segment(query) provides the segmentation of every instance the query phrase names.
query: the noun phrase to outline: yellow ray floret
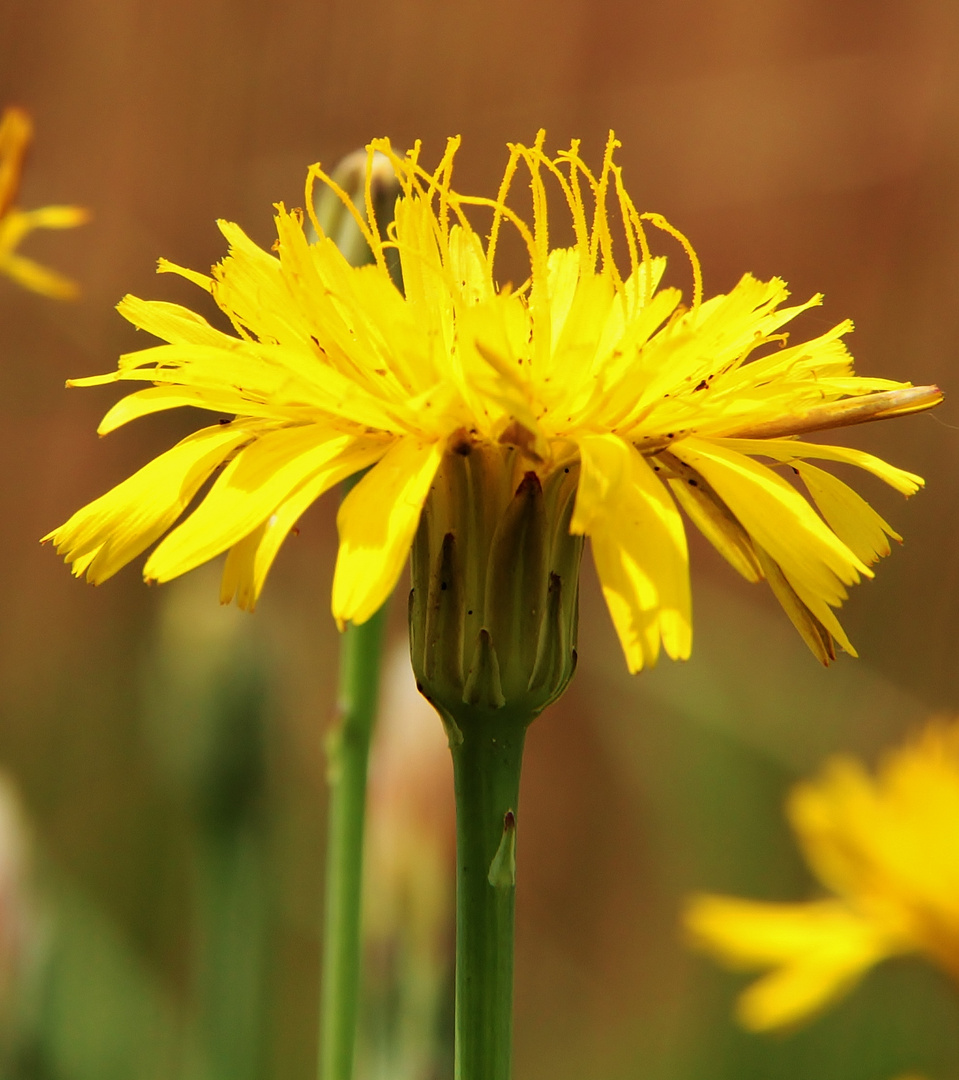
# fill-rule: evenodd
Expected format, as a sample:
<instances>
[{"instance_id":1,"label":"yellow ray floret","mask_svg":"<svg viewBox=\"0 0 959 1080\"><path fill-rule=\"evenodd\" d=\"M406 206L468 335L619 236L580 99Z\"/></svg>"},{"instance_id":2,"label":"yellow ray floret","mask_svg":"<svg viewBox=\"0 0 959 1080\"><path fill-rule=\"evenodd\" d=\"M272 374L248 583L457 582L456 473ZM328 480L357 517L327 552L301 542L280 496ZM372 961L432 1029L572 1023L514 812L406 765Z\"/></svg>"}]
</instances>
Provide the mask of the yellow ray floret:
<instances>
[{"instance_id":1,"label":"yellow ray floret","mask_svg":"<svg viewBox=\"0 0 959 1080\"><path fill-rule=\"evenodd\" d=\"M17 107L7 107L0 118L0 272L27 289L58 299L74 298L78 291L74 283L60 274L20 254L17 249L27 235L37 229L58 229L74 227L87 221L89 216L86 210L73 206L50 206L28 211L21 210L15 206L23 163L32 135L33 127L29 114Z\"/></svg>"},{"instance_id":2,"label":"yellow ray floret","mask_svg":"<svg viewBox=\"0 0 959 1080\"><path fill-rule=\"evenodd\" d=\"M842 757L831 760L818 779L800 784L792 792L788 806L790 818L811 868L835 898L801 903L769 903L703 894L691 900L685 919L691 942L735 968L769 970L741 995L737 1011L743 1025L758 1031L801 1021L847 991L869 968L890 955L920 952L959 980L959 722L932 723L918 740L889 754L874 778L856 760Z\"/></svg>"},{"instance_id":3,"label":"yellow ray floret","mask_svg":"<svg viewBox=\"0 0 959 1080\"><path fill-rule=\"evenodd\" d=\"M122 357L116 372L73 381L76 386L122 381L141 385L107 412L101 434L149 413L189 405L233 418L207 445L181 447L78 513L46 538L91 581L100 582L183 519L148 558L145 576L161 582L228 551L221 597L252 609L283 539L309 502L350 473L373 467L342 504L332 606L338 623L365 621L385 599L397 580L443 457L463 441L513 449L542 482L559 468L579 470L572 532L590 537L603 590L630 669L690 655L691 608L684 512L741 574L756 582L765 576L816 654L828 661L837 643L852 651L833 611L897 535L854 491L807 460L852 462L909 495L923 481L860 451L799 441L798 434L925 409L939 401L938 389L856 376L844 342L848 321L800 345L789 343L783 326L821 298L788 307L785 283L744 276L728 294L704 298L699 262L685 237L658 215L639 212L626 192L611 136L598 173L584 163L577 144L550 158L541 133L532 146L513 145L496 198L461 195L451 184L458 139L452 139L433 172L421 166L419 143L404 156L380 139L367 149L390 160L402 191L386 235L317 165L310 168L305 201L312 217L314 185L323 184L343 199L373 253L371 265L352 267L313 217L314 242L302 212L277 205L275 249L264 252L235 223L219 223L230 252L207 276L162 261L160 271L178 273L207 291L234 327L229 335L181 305L126 296L119 312L163 342ZM659 288L666 260L650 251L649 229L677 242L692 266L693 291L687 308L677 288ZM514 229L528 255L528 274L518 288L501 282L495 255L504 229ZM569 248L550 247L549 207L558 195L576 238ZM527 176L533 212L529 220L512 205L521 174ZM397 252L404 291L394 286L388 266Z\"/></svg>"}]
</instances>

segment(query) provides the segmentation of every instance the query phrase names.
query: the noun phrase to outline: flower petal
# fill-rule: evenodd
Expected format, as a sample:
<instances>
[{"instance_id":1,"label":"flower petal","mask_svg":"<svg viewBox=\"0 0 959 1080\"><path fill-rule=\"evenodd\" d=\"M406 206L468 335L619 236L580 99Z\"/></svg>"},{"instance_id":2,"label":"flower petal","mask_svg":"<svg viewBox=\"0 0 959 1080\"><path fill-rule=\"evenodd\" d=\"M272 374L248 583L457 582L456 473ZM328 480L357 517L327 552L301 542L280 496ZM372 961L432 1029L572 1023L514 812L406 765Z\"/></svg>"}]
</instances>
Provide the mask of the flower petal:
<instances>
[{"instance_id":1,"label":"flower petal","mask_svg":"<svg viewBox=\"0 0 959 1080\"><path fill-rule=\"evenodd\" d=\"M99 585L148 547L174 523L215 468L239 446L255 436L249 427L215 425L194 433L152 461L126 480L75 513L67 522L44 537L43 541L52 540L78 576L85 571L87 580Z\"/></svg>"},{"instance_id":2,"label":"flower petal","mask_svg":"<svg viewBox=\"0 0 959 1080\"><path fill-rule=\"evenodd\" d=\"M306 481L321 477L320 493L382 455L385 445L382 440L358 439L314 425L272 431L241 450L223 471L199 505L185 521L165 538L152 554L143 570L146 580L164 582L185 573L229 548L266 521L282 503Z\"/></svg>"},{"instance_id":3,"label":"flower petal","mask_svg":"<svg viewBox=\"0 0 959 1080\"><path fill-rule=\"evenodd\" d=\"M99 435L105 435L133 420L164 410L181 407L193 407L233 416L240 415L249 416L276 417L278 409L264 404L258 412L251 407L251 403L235 392L171 385L161 385L134 392L123 397L110 408L101 421L97 429Z\"/></svg>"},{"instance_id":4,"label":"flower petal","mask_svg":"<svg viewBox=\"0 0 959 1080\"><path fill-rule=\"evenodd\" d=\"M631 672L656 662L661 644L671 658L686 659L691 649L691 608L686 539L682 519L671 497L643 457L633 447L615 435L591 435L580 438L581 473L570 532L588 535L605 597Z\"/></svg>"},{"instance_id":5,"label":"flower petal","mask_svg":"<svg viewBox=\"0 0 959 1080\"><path fill-rule=\"evenodd\" d=\"M889 555L890 551L887 535L901 542L901 536L856 492L837 477L808 463L796 460L793 464L826 521L840 539L867 565L875 563L880 557Z\"/></svg>"},{"instance_id":6,"label":"flower petal","mask_svg":"<svg viewBox=\"0 0 959 1080\"><path fill-rule=\"evenodd\" d=\"M412 438L405 438L394 444L381 460L348 494L341 505L337 520L340 544L333 582L332 611L340 627L349 621L359 624L370 618L386 600L396 583L413 540L424 503L442 456L442 444L438 442L424 444Z\"/></svg>"},{"instance_id":7,"label":"flower petal","mask_svg":"<svg viewBox=\"0 0 959 1080\"><path fill-rule=\"evenodd\" d=\"M858 583L861 573L872 577L872 572L828 527L793 486L769 468L726 446L691 437L678 442L672 449L673 453L702 473L748 532L778 564L808 606L807 592L835 608L847 597L843 586Z\"/></svg>"},{"instance_id":8,"label":"flower petal","mask_svg":"<svg viewBox=\"0 0 959 1080\"><path fill-rule=\"evenodd\" d=\"M70 279L52 269L43 266L32 259L19 254L14 253L0 256L0 271L26 289L54 299L75 299L79 293L78 286Z\"/></svg>"},{"instance_id":9,"label":"flower petal","mask_svg":"<svg viewBox=\"0 0 959 1080\"><path fill-rule=\"evenodd\" d=\"M692 897L683 919L693 944L735 969L773 967L773 971L747 989L739 999L736 1012L741 1023L752 1031L768 1030L803 1020L846 992L866 970L887 956L903 951L903 946L841 902L832 900L793 904L767 903L709 894Z\"/></svg>"},{"instance_id":10,"label":"flower petal","mask_svg":"<svg viewBox=\"0 0 959 1080\"><path fill-rule=\"evenodd\" d=\"M836 659L834 639L851 655L857 655L844 634L837 636L830 632L837 620L830 621L828 626L817 617L798 594L775 561L758 545L753 545L765 578L773 593L788 617L816 658L825 666ZM829 608L821 604L816 608L831 613Z\"/></svg>"},{"instance_id":11,"label":"flower petal","mask_svg":"<svg viewBox=\"0 0 959 1080\"><path fill-rule=\"evenodd\" d=\"M128 294L117 305L118 312L133 325L167 342L174 344L187 344L210 345L228 349L235 347L236 339L212 327L202 316L181 305L160 301L150 301Z\"/></svg>"},{"instance_id":12,"label":"flower petal","mask_svg":"<svg viewBox=\"0 0 959 1080\"><path fill-rule=\"evenodd\" d=\"M824 445L786 438L780 439L730 439L714 439L714 445L720 445L744 454L767 456L779 461L792 462L798 459L817 459L851 464L871 473L905 495L910 496L925 484L922 477L891 465L876 456L855 448Z\"/></svg>"},{"instance_id":13,"label":"flower petal","mask_svg":"<svg viewBox=\"0 0 959 1080\"><path fill-rule=\"evenodd\" d=\"M730 564L747 580L754 583L763 579L763 573L755 547L749 535L704 478L683 461L668 453L663 453L656 458L675 475L668 476L666 481L673 496L702 534Z\"/></svg>"},{"instance_id":14,"label":"flower petal","mask_svg":"<svg viewBox=\"0 0 959 1080\"><path fill-rule=\"evenodd\" d=\"M229 603L235 596L239 607L252 612L258 599L270 568L284 540L304 511L333 485L368 466L382 453L382 445L354 442L324 469L305 482L280 504L272 514L254 530L231 547L224 566L220 597L221 603Z\"/></svg>"}]
</instances>

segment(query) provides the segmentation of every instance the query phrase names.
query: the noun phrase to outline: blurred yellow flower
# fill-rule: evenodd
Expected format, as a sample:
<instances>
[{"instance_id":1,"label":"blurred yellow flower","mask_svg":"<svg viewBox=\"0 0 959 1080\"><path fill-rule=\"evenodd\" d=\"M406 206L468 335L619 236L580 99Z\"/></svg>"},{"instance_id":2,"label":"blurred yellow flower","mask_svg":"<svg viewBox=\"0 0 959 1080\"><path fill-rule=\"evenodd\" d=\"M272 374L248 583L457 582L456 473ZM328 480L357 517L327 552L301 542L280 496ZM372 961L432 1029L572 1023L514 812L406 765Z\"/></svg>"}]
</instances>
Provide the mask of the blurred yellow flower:
<instances>
[{"instance_id":1,"label":"blurred yellow flower","mask_svg":"<svg viewBox=\"0 0 959 1080\"><path fill-rule=\"evenodd\" d=\"M798 1022L842 995L873 965L892 955L919 952L959 979L959 721L931 723L918 739L888 754L873 779L856 759L838 756L827 763L819 779L798 784L788 799L788 813L810 867L835 897L803 903L767 903L709 894L693 897L684 918L692 942L736 969L772 969L740 995L736 1014L745 1027L760 1031Z\"/></svg>"},{"instance_id":2,"label":"blurred yellow flower","mask_svg":"<svg viewBox=\"0 0 959 1080\"><path fill-rule=\"evenodd\" d=\"M33 126L29 114L17 107L7 107L0 118L0 271L27 289L58 299L74 298L79 292L74 282L18 253L17 249L24 238L35 229L44 228L56 229L74 227L87 221L89 216L86 210L73 206L50 206L24 212L13 205L17 196L24 157L32 136Z\"/></svg>"},{"instance_id":3,"label":"blurred yellow flower","mask_svg":"<svg viewBox=\"0 0 959 1080\"><path fill-rule=\"evenodd\" d=\"M474 446L511 448L540 485L567 469L578 481L570 531L589 536L603 590L631 671L655 662L660 650L684 659L692 647L688 555L681 508L735 568L750 581L766 579L812 649L825 662L835 655L834 642L853 651L833 612L897 534L855 492L807 459L856 464L908 495L923 481L862 451L798 441L797 434L922 410L940 401L938 389L856 376L841 337L852 328L846 321L808 342L787 346L782 327L821 297L785 309L786 285L745 275L728 294L703 300L699 265L688 242L659 215L639 213L624 188L611 137L598 176L583 163L576 143L553 159L544 154L542 133L533 146L513 145L496 199L462 195L451 186L455 138L432 173L420 167L420 146L400 157L385 139L370 144L367 191L376 150L391 159L403 189L388 236L380 235L318 166L310 168L305 203L312 209L315 180L337 191L357 219L376 261L353 268L313 220L320 240L309 244L301 212L277 206L275 255L258 248L235 223L219 222L231 252L208 276L160 261L159 270L181 274L210 293L237 333L225 334L185 307L127 296L118 307L125 318L168 343L121 357L117 372L73 381L74 386L130 381L153 384L118 401L99 426L101 435L144 414L188 404L232 417L190 435L48 535L76 572L99 584L166 533L145 564L146 579L164 582L227 550L221 597L252 609L286 533L310 503L345 477L373 466L342 503L332 605L338 623L366 621L388 597L406 560L425 501L443 459ZM659 287L667 261L649 254L647 224L676 237L693 263L694 291L688 308L675 287ZM529 258L529 277L518 287L498 283L495 260L504 223L514 228ZM574 245L550 248L546 181L555 184L570 215ZM528 169L532 225L506 202L520 167ZM394 248L400 254L405 296L392 283L387 264ZM476 207L492 213L482 236L466 215ZM613 221L623 233L624 269L613 259ZM172 528L219 466L222 470L189 516ZM822 517L789 481L797 473Z\"/></svg>"}]
</instances>

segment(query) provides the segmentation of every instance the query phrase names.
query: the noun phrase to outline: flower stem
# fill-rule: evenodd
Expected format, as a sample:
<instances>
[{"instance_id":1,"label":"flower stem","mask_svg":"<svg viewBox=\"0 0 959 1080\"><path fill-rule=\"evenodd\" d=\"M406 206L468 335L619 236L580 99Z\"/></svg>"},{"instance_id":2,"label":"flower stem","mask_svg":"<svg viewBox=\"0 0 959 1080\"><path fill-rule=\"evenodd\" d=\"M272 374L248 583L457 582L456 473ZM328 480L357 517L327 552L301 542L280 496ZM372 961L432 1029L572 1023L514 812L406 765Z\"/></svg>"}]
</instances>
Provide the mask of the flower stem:
<instances>
[{"instance_id":1,"label":"flower stem","mask_svg":"<svg viewBox=\"0 0 959 1080\"><path fill-rule=\"evenodd\" d=\"M498 710L466 708L454 721L463 741L451 740L456 801L457 833L457 887L455 1007L455 1080L509 1080L511 1067L516 826L521 764L526 724L508 707Z\"/></svg>"},{"instance_id":2,"label":"flower stem","mask_svg":"<svg viewBox=\"0 0 959 1080\"><path fill-rule=\"evenodd\" d=\"M327 741L329 801L320 1029L319 1080L351 1080L356 1040L361 954L360 934L363 845L368 759L378 697L380 662L387 605L361 626L348 626L341 639L340 686L337 723Z\"/></svg>"}]
</instances>

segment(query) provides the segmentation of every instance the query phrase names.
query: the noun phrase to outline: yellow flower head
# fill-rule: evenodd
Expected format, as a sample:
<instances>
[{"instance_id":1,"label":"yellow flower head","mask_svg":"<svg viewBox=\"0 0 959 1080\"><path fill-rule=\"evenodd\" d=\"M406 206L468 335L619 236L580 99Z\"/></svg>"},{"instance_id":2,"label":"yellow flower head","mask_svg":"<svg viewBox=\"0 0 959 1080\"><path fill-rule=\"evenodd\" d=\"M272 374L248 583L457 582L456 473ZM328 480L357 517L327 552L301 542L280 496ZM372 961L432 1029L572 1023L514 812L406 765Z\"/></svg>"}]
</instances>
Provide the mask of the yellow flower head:
<instances>
[{"instance_id":1,"label":"yellow flower head","mask_svg":"<svg viewBox=\"0 0 959 1080\"><path fill-rule=\"evenodd\" d=\"M772 969L741 996L737 1010L742 1024L756 1031L798 1022L841 995L878 961L899 953L920 952L959 980L959 721L931 723L921 737L889 754L873 779L857 760L840 756L828 762L819 779L795 786L787 810L810 867L835 897L804 903L763 903L716 895L695 896L686 912L686 924L694 943L734 967Z\"/></svg>"},{"instance_id":2,"label":"yellow flower head","mask_svg":"<svg viewBox=\"0 0 959 1080\"><path fill-rule=\"evenodd\" d=\"M67 228L82 224L88 220L87 210L72 206L51 206L29 211L20 210L13 205L17 196L24 157L32 137L33 126L29 114L17 107L7 107L0 118L0 274L4 274L28 289L55 298L63 299L74 298L78 291L76 285L65 277L19 254L16 249L28 234L38 228Z\"/></svg>"},{"instance_id":3,"label":"yellow flower head","mask_svg":"<svg viewBox=\"0 0 959 1080\"><path fill-rule=\"evenodd\" d=\"M221 597L252 609L282 540L307 506L343 478L373 466L342 503L332 605L338 623L367 620L389 595L405 561L440 463L464 443L513 448L540 482L567 468L579 477L569 530L589 537L603 589L631 671L655 662L661 647L673 658L688 657L691 641L688 553L681 509L743 576L755 581L765 577L813 650L825 661L834 655L834 641L853 651L833 612L897 534L857 494L809 459L856 464L908 495L923 481L860 451L797 440L798 433L915 411L939 401L937 389L855 376L842 336L852 328L847 321L806 343L788 345L781 327L821 298L787 308L784 282L745 277L727 294L703 300L698 262L686 240L658 215L639 213L625 191L611 136L598 175L587 169L576 143L553 159L544 152L542 133L532 147L513 145L497 197L462 196L451 186L455 138L432 173L419 165L420 146L400 157L385 139L370 144L367 191L376 150L390 158L403 190L387 236L354 211L374 256L371 266L351 267L327 235L310 244L301 212L277 206L274 254L259 249L235 223L219 222L231 252L208 276L160 261L159 270L179 273L209 291L236 331L226 335L186 307L127 296L118 307L127 320L168 342L123 356L115 373L73 381L75 386L127 381L151 384L116 403L99 426L102 434L147 413L188 404L233 417L197 431L49 534L76 572L99 584L164 534L144 567L147 580L164 582L227 550ZM693 263L693 301L683 307L679 289L659 287L667 261L649 254L647 225L676 236ZM529 277L516 289L498 282L495 256L504 228L514 228L529 254ZM547 185L559 192L572 225L572 247L550 247ZM507 203L523 169L532 195L532 225ZM315 181L339 191L318 165L310 169L305 203L312 208ZM387 264L394 248L400 256L405 295L392 284ZM218 475L196 508L172 528L217 469ZM792 485L795 473L823 515Z\"/></svg>"}]
</instances>

